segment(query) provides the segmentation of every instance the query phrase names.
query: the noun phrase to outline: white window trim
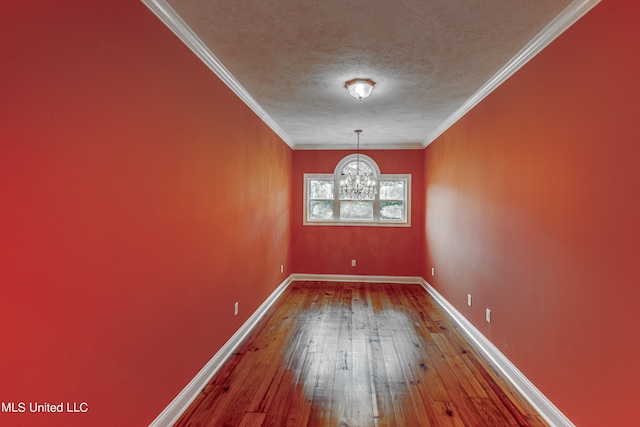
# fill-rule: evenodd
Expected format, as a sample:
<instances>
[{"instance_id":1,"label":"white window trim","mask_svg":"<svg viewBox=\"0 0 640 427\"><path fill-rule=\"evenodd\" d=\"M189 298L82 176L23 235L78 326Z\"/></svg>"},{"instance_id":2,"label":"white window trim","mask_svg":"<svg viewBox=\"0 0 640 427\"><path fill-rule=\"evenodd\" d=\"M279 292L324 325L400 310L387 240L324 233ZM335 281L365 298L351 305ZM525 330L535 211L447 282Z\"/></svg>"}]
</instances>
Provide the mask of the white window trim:
<instances>
[{"instance_id":1,"label":"white window trim","mask_svg":"<svg viewBox=\"0 0 640 427\"><path fill-rule=\"evenodd\" d=\"M342 170L347 163L357 160L358 154L352 154L343 158L335 167L333 174L304 174L303 215L303 225L316 226L365 226L388 227L411 227L411 174L382 174L376 162L370 157L363 154L359 154L360 161L365 163L371 167L375 178L379 185L380 180L404 180L406 184L405 187L405 204L406 216L405 221L380 220L378 216L380 208L379 190L377 193L374 202L374 219L365 221L361 220L353 221L355 220L340 219L338 214L339 208L338 188ZM328 220L308 220L308 210L310 202L308 198L310 191L309 187L311 180L334 180L334 219Z\"/></svg>"}]
</instances>

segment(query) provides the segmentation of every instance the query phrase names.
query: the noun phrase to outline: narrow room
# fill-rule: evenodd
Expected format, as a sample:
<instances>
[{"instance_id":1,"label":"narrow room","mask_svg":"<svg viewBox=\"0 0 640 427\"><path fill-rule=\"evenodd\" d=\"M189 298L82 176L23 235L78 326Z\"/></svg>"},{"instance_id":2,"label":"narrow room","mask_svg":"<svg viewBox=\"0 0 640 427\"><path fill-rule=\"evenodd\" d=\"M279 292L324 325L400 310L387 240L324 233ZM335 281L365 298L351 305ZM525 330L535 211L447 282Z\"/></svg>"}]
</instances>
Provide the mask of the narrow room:
<instances>
[{"instance_id":1,"label":"narrow room","mask_svg":"<svg viewBox=\"0 0 640 427\"><path fill-rule=\"evenodd\" d=\"M400 2L156 0L102 2L29 0L4 5L0 29L2 115L0 121L0 316L3 350L0 354L0 425L14 426L285 426L466 426L471 425L636 426L633 409L640 403L640 313L634 305L640 298L640 120L640 5L630 0L459 1L437 0Z\"/></svg>"}]
</instances>

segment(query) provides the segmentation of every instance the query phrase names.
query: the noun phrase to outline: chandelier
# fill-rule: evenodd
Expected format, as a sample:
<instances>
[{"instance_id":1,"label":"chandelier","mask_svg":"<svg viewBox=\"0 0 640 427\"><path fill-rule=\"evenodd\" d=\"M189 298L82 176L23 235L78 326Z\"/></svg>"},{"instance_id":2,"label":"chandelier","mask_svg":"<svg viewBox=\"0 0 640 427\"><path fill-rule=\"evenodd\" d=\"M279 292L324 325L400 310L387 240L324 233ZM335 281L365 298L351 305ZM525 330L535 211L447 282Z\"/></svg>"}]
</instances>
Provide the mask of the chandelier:
<instances>
[{"instance_id":1,"label":"chandelier","mask_svg":"<svg viewBox=\"0 0 640 427\"><path fill-rule=\"evenodd\" d=\"M359 138L362 131L358 129L354 131L357 135L357 155L355 167L352 166L353 162L347 164L342 172L345 177L340 181L339 194L341 199L360 201L363 200L373 200L377 192L376 182L372 175L373 171L362 168L359 158Z\"/></svg>"}]
</instances>

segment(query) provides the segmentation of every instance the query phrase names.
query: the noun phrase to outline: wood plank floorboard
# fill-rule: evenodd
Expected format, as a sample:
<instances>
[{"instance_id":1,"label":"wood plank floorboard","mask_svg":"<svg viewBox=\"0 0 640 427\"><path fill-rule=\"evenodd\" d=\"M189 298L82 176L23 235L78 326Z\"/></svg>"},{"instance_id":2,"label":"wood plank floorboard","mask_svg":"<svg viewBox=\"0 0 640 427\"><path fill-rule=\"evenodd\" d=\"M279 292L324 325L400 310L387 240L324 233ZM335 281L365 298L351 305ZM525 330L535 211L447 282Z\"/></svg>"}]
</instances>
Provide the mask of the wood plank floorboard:
<instances>
[{"instance_id":1,"label":"wood plank floorboard","mask_svg":"<svg viewBox=\"0 0 640 427\"><path fill-rule=\"evenodd\" d=\"M314 282L293 282L264 316L234 354L219 370L176 423L177 427L225 426L278 427L387 427L548 426L530 404L485 361L448 316L419 285L370 283Z\"/></svg>"}]
</instances>

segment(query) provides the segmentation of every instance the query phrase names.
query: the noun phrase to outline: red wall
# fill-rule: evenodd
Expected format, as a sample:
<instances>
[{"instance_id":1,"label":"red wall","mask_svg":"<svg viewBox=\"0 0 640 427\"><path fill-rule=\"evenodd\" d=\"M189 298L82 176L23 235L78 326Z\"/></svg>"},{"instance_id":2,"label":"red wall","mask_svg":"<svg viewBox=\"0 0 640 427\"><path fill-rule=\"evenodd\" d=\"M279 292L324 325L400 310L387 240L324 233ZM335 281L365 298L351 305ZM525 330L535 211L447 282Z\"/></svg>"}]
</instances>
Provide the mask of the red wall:
<instances>
[{"instance_id":1,"label":"red wall","mask_svg":"<svg viewBox=\"0 0 640 427\"><path fill-rule=\"evenodd\" d=\"M333 226L303 226L304 173L333 173L338 161L354 151L294 151L293 157L292 212L292 231L293 271L298 273L419 276L421 272L424 200L423 181L423 158L421 150L381 150L362 152L372 158L378 165L382 174L412 174L412 227ZM351 259L356 259L357 263L356 267L351 266Z\"/></svg>"},{"instance_id":2,"label":"red wall","mask_svg":"<svg viewBox=\"0 0 640 427\"><path fill-rule=\"evenodd\" d=\"M508 357L568 418L579 426L638 426L637 416L631 409L640 405L640 313L636 305L640 299L640 128L637 116L640 109L640 6L635 1L603 1L477 106L425 150L426 244L423 276ZM484 322L484 309L492 309L492 324ZM473 307L465 305L468 292L473 295ZM436 268L435 278L430 275L431 266Z\"/></svg>"},{"instance_id":3,"label":"red wall","mask_svg":"<svg viewBox=\"0 0 640 427\"><path fill-rule=\"evenodd\" d=\"M292 151L215 77L140 1L92 2L77 0L60 3L45 1L14 2L4 5L0 28L2 114L0 120L0 319L2 350L0 354L0 402L26 403L26 413L0 413L0 425L142 426L151 422L290 273L290 228ZM89 412L74 414L29 414L29 403L87 402ZM233 302L239 301L240 315L233 317Z\"/></svg>"}]
</instances>

